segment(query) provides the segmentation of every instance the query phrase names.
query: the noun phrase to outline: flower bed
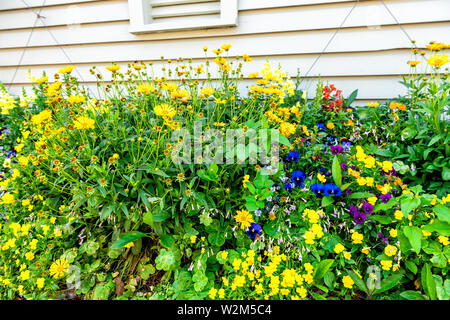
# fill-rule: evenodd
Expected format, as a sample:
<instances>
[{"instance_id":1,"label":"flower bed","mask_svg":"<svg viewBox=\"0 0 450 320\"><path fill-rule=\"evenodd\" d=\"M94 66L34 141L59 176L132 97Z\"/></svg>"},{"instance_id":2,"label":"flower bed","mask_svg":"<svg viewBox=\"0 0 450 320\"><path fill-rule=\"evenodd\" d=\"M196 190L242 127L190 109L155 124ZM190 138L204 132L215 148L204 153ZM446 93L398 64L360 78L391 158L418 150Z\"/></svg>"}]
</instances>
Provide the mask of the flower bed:
<instances>
[{"instance_id":1,"label":"flower bed","mask_svg":"<svg viewBox=\"0 0 450 320\"><path fill-rule=\"evenodd\" d=\"M418 73L419 60L410 60L411 75L402 79L408 90L407 95L391 101L370 103L362 107L351 107L357 96L357 89L347 98L332 84L318 83L315 98L308 101L305 95L280 67L274 69L268 61L261 72L248 75L254 82L247 96L239 95L243 64L252 62L248 55L233 59L228 57L229 44L213 51L214 57L199 65L187 60L167 61L160 75L156 76L151 64L130 64L125 73L116 63L106 68L112 79L109 83L97 68L90 69L98 80L96 97L73 76L73 65L62 68L52 83L46 75L34 80L33 95L14 98L3 87L0 101L2 128L0 231L0 298L165 299L449 299L450 225L448 182L450 178L448 121L444 118L448 109L450 88L447 76L440 71L449 58L437 52L449 47L440 43L430 43L430 58L414 49L412 55L432 68Z\"/></svg>"}]
</instances>

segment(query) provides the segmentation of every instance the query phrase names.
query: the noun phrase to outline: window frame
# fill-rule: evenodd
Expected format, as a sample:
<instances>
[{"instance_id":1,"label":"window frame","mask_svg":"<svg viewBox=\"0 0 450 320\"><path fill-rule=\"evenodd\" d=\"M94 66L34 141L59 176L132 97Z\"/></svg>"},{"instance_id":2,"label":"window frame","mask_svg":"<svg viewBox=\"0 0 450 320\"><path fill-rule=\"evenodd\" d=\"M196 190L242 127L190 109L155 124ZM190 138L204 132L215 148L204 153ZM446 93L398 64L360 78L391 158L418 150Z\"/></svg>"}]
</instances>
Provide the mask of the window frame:
<instances>
[{"instance_id":1,"label":"window frame","mask_svg":"<svg viewBox=\"0 0 450 320\"><path fill-rule=\"evenodd\" d=\"M130 23L129 32L135 34L156 33L160 32L181 31L216 28L235 27L238 25L238 0L220 0L220 18L214 19L203 19L199 16L192 19L189 23L173 21L174 22L153 22L151 11L151 0L128 0L129 5ZM202 1L190 0L183 0L181 1L172 1L171 5L176 5L200 3Z\"/></svg>"}]
</instances>

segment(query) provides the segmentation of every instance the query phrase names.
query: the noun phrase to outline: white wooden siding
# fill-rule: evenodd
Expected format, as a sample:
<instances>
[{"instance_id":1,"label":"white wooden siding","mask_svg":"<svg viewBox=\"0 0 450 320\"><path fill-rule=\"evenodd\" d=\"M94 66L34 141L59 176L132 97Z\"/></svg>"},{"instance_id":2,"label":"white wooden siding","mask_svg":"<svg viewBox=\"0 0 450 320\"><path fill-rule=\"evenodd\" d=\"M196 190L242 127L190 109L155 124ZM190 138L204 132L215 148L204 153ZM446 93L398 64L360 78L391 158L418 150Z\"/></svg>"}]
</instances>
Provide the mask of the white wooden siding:
<instances>
[{"instance_id":1,"label":"white wooden siding","mask_svg":"<svg viewBox=\"0 0 450 320\"><path fill-rule=\"evenodd\" d=\"M292 76L296 76L298 67L304 75L356 1L346 0L239 0L238 26L234 28L182 31L135 35L128 31L129 25L128 0L48 0L41 12L48 29L39 22L34 30L13 83L10 83L35 20L35 14L20 1L12 0L0 0L0 80L17 93L23 85L26 89L30 85L25 73L29 68L34 76L39 76L45 69L50 76L69 61L48 31L54 36L80 72L87 85L92 86L95 79L89 72L91 65L97 65L100 69L114 61L123 66L134 61L153 61L156 70L160 64L160 57L175 59L179 57L193 58L193 64L201 63L205 44L212 50L227 42L233 45L230 51L231 56L247 53L254 58L254 62L244 65L244 75L259 70L267 58L275 65L279 64ZM335 38L302 85L308 87L310 95L314 93L312 82L317 75L343 89L346 95L355 89L359 88L359 99L385 99L398 96L404 90L398 82L401 76L408 73L409 67L405 62L411 58L409 41L379 1L366 0L359 3ZM385 0L386 4L421 49L431 40L450 43L450 0ZM43 0L25 0L37 13ZM73 21L70 12L76 12L79 17L79 24L67 26L67 21ZM243 88L254 81L247 79L243 83ZM367 27L374 24L380 28Z\"/></svg>"}]
</instances>

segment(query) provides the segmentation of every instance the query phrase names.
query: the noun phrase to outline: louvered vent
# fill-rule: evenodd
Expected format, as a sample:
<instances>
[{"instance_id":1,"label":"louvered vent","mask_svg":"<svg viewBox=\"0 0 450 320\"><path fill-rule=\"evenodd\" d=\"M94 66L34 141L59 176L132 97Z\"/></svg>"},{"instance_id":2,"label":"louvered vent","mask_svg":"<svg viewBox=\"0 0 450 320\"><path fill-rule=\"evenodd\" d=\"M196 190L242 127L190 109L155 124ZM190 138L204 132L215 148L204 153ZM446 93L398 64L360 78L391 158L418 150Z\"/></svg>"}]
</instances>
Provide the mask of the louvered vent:
<instances>
[{"instance_id":1,"label":"louvered vent","mask_svg":"<svg viewBox=\"0 0 450 320\"><path fill-rule=\"evenodd\" d=\"M237 0L129 0L130 12L130 32L139 34L140 33L160 32L197 29L231 27L237 25Z\"/></svg>"}]
</instances>

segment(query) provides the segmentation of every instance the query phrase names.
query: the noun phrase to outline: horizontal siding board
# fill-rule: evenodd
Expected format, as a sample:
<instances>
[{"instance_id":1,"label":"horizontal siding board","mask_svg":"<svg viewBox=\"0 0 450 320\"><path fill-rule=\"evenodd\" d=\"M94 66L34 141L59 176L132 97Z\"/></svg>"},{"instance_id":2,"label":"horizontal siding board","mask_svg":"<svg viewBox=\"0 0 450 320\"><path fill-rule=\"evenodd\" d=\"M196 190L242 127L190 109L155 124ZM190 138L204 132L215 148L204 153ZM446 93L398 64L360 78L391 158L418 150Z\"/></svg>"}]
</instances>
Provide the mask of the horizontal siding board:
<instances>
[{"instance_id":1,"label":"horizontal siding board","mask_svg":"<svg viewBox=\"0 0 450 320\"><path fill-rule=\"evenodd\" d=\"M29 7L33 8L37 8L42 7L42 3L45 7L63 5L75 5L90 2L97 2L102 0L45 0L45 5L43 0L25 0L26 4L19 0L0 0L0 11L9 10L25 9Z\"/></svg>"},{"instance_id":2,"label":"horizontal siding board","mask_svg":"<svg viewBox=\"0 0 450 320\"><path fill-rule=\"evenodd\" d=\"M178 58L181 54L185 58L200 58L204 56L202 48L205 44L211 49L216 48L224 43L230 43L234 46L229 50L231 55L247 53L252 56L271 56L293 54L317 54L321 52L332 34L330 31L324 32L315 31L306 33L294 33L272 34L256 37L251 35L229 38L178 40L129 43L111 43L70 46L63 47L65 51L74 63L96 63L100 62L144 60L159 60L161 56L173 59ZM328 48L326 52L344 52L385 50L393 48L409 48L410 44L408 39L404 36L399 28L392 27L387 29L373 30L342 30ZM59 47L37 47L27 49L24 54L21 65L52 64L67 63L67 58ZM409 29L414 37L418 41L418 45L423 47L430 39L437 39L441 41L446 41L445 36L450 34L450 24L442 25L419 26ZM0 49L0 66L13 66L17 64L22 54L23 49Z\"/></svg>"},{"instance_id":3,"label":"horizontal siding board","mask_svg":"<svg viewBox=\"0 0 450 320\"><path fill-rule=\"evenodd\" d=\"M404 87L398 83L398 76L392 76L390 77L357 77L351 78L347 77L339 78L323 78L324 81L335 84L336 87L343 90L343 94L347 96L356 89L358 89L358 99L368 100L389 99L397 97L400 93L404 93L405 91ZM20 94L23 87L29 92L31 92L29 84L17 84L10 87L10 92L14 94ZM313 98L315 91L315 81L310 81L302 86L308 89L308 98ZM255 82L251 80L245 80L240 83L239 88L242 92L246 92L248 87ZM95 84L89 83L87 85L95 96L96 95L97 89Z\"/></svg>"},{"instance_id":4,"label":"horizontal siding board","mask_svg":"<svg viewBox=\"0 0 450 320\"><path fill-rule=\"evenodd\" d=\"M406 50L393 50L393 51L358 53L324 54L310 72L308 76L346 76L375 75L379 76L388 75L407 74L411 68L406 63L410 57L410 52ZM274 68L280 65L290 76L296 76L298 68L303 76L316 59L316 55L291 55L289 56L274 56L270 57L270 63ZM67 64L60 64L60 65L28 67L20 67L15 78L15 82L27 82L26 71L30 69L32 74L37 77L41 76L44 70L49 76L57 73L60 68ZM267 57L257 57L250 63L244 63L242 73L246 76L251 73L260 71L263 67ZM0 70L0 81L9 83L14 75L16 68L12 67L2 67ZM90 64L77 65L77 70L81 75L84 80L95 80L94 76L90 74L89 69L93 66ZM111 72L105 70L105 66L111 65L103 63L101 64L96 64L97 70L104 75L104 80L110 80ZM161 77L164 75L161 71L163 64L160 60L152 64L156 76ZM209 69L213 77L217 76L217 67L213 62ZM175 72L176 63L174 61L170 66L166 61L164 65L167 69L171 68ZM195 67L200 64L205 64L202 58L193 61L192 65ZM424 60L417 68L420 70L427 66ZM128 64L120 63L122 67L122 72L125 72ZM185 66L189 63L183 63Z\"/></svg>"},{"instance_id":5,"label":"horizontal siding board","mask_svg":"<svg viewBox=\"0 0 450 320\"><path fill-rule=\"evenodd\" d=\"M215 45L223 41L243 42L239 39L246 39L245 43L247 47L253 44L247 41L250 37L254 37L254 42L260 37L273 39L290 37L304 43L305 50L310 47L318 48L320 43L320 49L315 51L321 51L328 40L334 33L336 29L318 30L298 30L285 28L284 33L282 26L271 31L249 25L248 28L242 28L239 34L230 34L223 31L219 33L210 30L181 32L178 38L174 37L168 37L162 34L142 35L136 36L128 32L128 23L121 22L113 23L83 25L77 28L58 27L51 29L51 34L45 29L39 29L34 31L29 43L28 47L54 46L56 45L53 35L61 45L97 44L112 42L141 42L145 41L152 42L157 46L165 41L178 40L183 50L192 43L194 47L198 41L208 45ZM357 47L370 48L374 50L405 46L409 46L409 41L397 25L390 25L375 29L369 29L365 27L341 29L337 36L341 40L331 42L330 51L338 51L340 46L347 51L355 51L355 49L346 50L347 47L353 48ZM431 39L438 39L442 41L450 40L450 22L437 22L433 23L407 24L402 27L416 40L419 45L423 46ZM30 32L27 28L18 30L0 31L0 50L4 48L23 48L27 42ZM292 43L288 42L283 46L290 47Z\"/></svg>"},{"instance_id":6,"label":"horizontal siding board","mask_svg":"<svg viewBox=\"0 0 450 320\"><path fill-rule=\"evenodd\" d=\"M281 24L288 28L296 27L305 29L332 28L337 27L353 5L351 1L320 6L290 7L284 7L273 9L267 9L255 11L244 11L239 13L239 24L245 26L249 24L262 24L271 27L272 23ZM96 23L112 21L129 21L128 5L127 1L103 1L83 4L75 7L54 7L44 8L41 14L46 17L45 22L48 26L66 25L72 10L79 18L79 23ZM396 0L385 0L389 7L400 23L439 21L450 21L450 0L414 0L410 1ZM362 26L367 25L367 20L373 18L374 9L380 12L376 22L381 25L394 23L394 21L380 3L372 1L363 1L358 4L348 20L345 26ZM0 29L29 28L33 26L35 14L29 10L21 10L17 11L5 11L0 22ZM412 5L422 10L411 10Z\"/></svg>"}]
</instances>

